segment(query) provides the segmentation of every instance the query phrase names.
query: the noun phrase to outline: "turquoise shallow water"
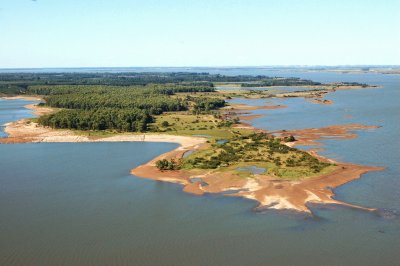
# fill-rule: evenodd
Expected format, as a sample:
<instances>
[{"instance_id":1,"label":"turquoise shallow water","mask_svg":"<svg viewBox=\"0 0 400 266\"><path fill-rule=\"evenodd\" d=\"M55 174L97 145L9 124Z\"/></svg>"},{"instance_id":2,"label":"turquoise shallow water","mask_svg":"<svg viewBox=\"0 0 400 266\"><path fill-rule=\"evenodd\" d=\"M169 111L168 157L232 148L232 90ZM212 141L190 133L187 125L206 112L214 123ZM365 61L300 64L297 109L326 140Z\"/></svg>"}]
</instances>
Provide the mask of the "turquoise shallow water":
<instances>
[{"instance_id":1,"label":"turquoise shallow water","mask_svg":"<svg viewBox=\"0 0 400 266\"><path fill-rule=\"evenodd\" d=\"M253 121L256 126L272 129L283 126L297 128L345 123L360 123L383 126L379 129L359 132L359 138L341 141L324 141L326 148L325 154L340 160L387 167L385 171L368 173L358 180L336 189L338 199L382 209L379 215L343 207L331 206L313 207L315 218L280 212L255 213L251 210L256 204L252 201L218 195L194 196L182 192L179 185L158 182L129 175L130 169L174 148L176 144L158 143L53 143L0 145L0 265L96 265L125 264L148 265L245 265L397 265L400 258L398 251L400 244L400 194L399 135L399 77L374 75L365 77L358 75L356 80L375 81L385 85L384 89L338 92L327 97L336 101L334 105L318 105L298 100L285 105L298 109L254 110L268 112L266 116ZM30 115L28 110L22 108L26 103L21 100L16 109L5 107L5 101L0 101L0 123ZM331 80L350 77L337 75L320 77ZM354 118L343 118L343 114L349 112ZM275 120L275 113L283 118ZM16 117L12 110L21 113Z\"/></svg>"}]
</instances>

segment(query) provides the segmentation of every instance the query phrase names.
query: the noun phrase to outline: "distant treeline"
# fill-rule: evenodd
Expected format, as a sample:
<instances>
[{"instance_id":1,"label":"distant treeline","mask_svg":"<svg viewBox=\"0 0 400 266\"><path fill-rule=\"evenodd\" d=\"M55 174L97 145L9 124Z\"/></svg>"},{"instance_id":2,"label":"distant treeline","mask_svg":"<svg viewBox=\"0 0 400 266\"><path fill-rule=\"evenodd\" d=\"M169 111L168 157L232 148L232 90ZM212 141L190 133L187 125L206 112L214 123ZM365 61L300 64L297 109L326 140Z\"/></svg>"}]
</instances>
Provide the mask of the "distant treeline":
<instances>
[{"instance_id":1,"label":"distant treeline","mask_svg":"<svg viewBox=\"0 0 400 266\"><path fill-rule=\"evenodd\" d=\"M260 87L281 86L309 86L328 85L322 83L313 81L311 80L296 78L268 78L270 79L265 79L260 81L241 83L241 87ZM368 87L369 85L364 83L352 82L341 82L339 83L331 83L331 85L344 86L355 86Z\"/></svg>"},{"instance_id":2,"label":"distant treeline","mask_svg":"<svg viewBox=\"0 0 400 266\"><path fill-rule=\"evenodd\" d=\"M241 87L260 87L279 86L296 86L317 85L321 85L322 83L304 79L296 78L290 77L292 78L270 78L261 80L256 82L247 83L243 83L242 82Z\"/></svg>"},{"instance_id":3,"label":"distant treeline","mask_svg":"<svg viewBox=\"0 0 400 266\"><path fill-rule=\"evenodd\" d=\"M91 94L95 93L100 94L109 93L113 91L121 93L127 92L131 93L135 93L139 95L161 94L168 95L172 95L176 93L183 92L214 92L215 89L212 83L207 83L199 82L197 83L166 84L154 84L130 86L122 86L100 85L39 85L29 86L26 91L27 94L50 95L57 95L77 93L87 94Z\"/></svg>"},{"instance_id":4,"label":"distant treeline","mask_svg":"<svg viewBox=\"0 0 400 266\"><path fill-rule=\"evenodd\" d=\"M126 73L0 73L0 93L9 94L25 94L30 86L39 85L95 85L118 86L144 86L150 84L181 84L199 86L199 83L207 87L211 86L215 82L234 82L248 84L253 84L252 82L260 83L273 81L281 84L287 80L289 85L303 80L292 78L274 78L262 75L253 76L249 75L226 76L226 75L203 73L181 72L155 72L133 73L130 72Z\"/></svg>"},{"instance_id":5,"label":"distant treeline","mask_svg":"<svg viewBox=\"0 0 400 266\"><path fill-rule=\"evenodd\" d=\"M207 86L212 86L212 82L244 82L265 79L267 76L252 76L248 75L232 76L228 76L216 74L202 73L181 72L165 73L161 72L133 73L129 72L127 73L0 73L0 93L9 94L21 94L26 93L28 87L35 85L97 85L120 86L144 85L153 84L184 83L188 85L201 83Z\"/></svg>"}]
</instances>

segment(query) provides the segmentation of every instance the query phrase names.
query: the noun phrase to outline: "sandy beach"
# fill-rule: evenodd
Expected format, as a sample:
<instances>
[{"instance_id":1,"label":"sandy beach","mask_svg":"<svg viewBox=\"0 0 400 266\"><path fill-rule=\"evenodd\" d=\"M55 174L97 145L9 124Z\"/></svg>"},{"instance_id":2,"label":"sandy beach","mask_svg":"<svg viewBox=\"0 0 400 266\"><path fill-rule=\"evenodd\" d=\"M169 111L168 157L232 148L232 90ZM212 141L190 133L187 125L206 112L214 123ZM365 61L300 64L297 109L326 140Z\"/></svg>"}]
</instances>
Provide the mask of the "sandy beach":
<instances>
[{"instance_id":1,"label":"sandy beach","mask_svg":"<svg viewBox=\"0 0 400 266\"><path fill-rule=\"evenodd\" d=\"M0 143L6 144L6 143L53 142L126 142L130 141L139 142L167 142L178 143L182 146L179 149L199 144L206 142L206 138L196 137L176 136L164 134L141 134L125 133L107 137L79 135L75 134L72 130L56 130L38 125L37 123L26 120L22 120L6 124L4 131L8 134L8 138L1 138Z\"/></svg>"},{"instance_id":2,"label":"sandy beach","mask_svg":"<svg viewBox=\"0 0 400 266\"><path fill-rule=\"evenodd\" d=\"M33 95L29 95L23 96L24 95L20 95L16 96L8 96L0 97L0 99L11 100L18 100L16 99L24 100L33 101L31 100L36 101L42 101L43 99L42 97Z\"/></svg>"},{"instance_id":3,"label":"sandy beach","mask_svg":"<svg viewBox=\"0 0 400 266\"><path fill-rule=\"evenodd\" d=\"M279 109L283 108L287 108L287 106L283 105L268 105L258 106L254 106L243 104L232 104L221 109L224 110L237 111L256 110L262 110L260 109L266 110Z\"/></svg>"}]
</instances>

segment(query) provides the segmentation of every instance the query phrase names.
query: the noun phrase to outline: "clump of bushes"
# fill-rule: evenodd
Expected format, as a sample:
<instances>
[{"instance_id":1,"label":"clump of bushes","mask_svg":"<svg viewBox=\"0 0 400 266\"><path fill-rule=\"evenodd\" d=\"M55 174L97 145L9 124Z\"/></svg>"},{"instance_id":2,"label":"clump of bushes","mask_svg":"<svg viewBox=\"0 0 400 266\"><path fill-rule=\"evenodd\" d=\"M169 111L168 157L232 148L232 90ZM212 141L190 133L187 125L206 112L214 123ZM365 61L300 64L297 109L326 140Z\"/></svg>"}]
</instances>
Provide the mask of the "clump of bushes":
<instances>
[{"instance_id":1,"label":"clump of bushes","mask_svg":"<svg viewBox=\"0 0 400 266\"><path fill-rule=\"evenodd\" d=\"M290 137L285 137L284 140L286 142L292 142L296 141L295 137L292 135L288 136Z\"/></svg>"},{"instance_id":2,"label":"clump of bushes","mask_svg":"<svg viewBox=\"0 0 400 266\"><path fill-rule=\"evenodd\" d=\"M169 160L165 159L160 160L156 161L156 167L160 170L179 170L180 168L179 163L174 160L174 159Z\"/></svg>"}]
</instances>

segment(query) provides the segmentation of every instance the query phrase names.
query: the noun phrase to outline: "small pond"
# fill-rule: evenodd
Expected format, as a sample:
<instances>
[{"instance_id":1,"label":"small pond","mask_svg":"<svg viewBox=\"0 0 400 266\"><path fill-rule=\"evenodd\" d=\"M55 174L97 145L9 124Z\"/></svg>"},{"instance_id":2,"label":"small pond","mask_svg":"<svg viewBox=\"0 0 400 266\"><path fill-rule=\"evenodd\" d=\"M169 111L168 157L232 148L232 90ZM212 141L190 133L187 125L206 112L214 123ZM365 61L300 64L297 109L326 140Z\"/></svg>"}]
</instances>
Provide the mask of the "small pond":
<instances>
[{"instance_id":1,"label":"small pond","mask_svg":"<svg viewBox=\"0 0 400 266\"><path fill-rule=\"evenodd\" d=\"M236 170L242 171L246 171L250 172L254 174L262 174L266 172L267 170L266 168L262 168L254 166L248 166L244 167L236 168Z\"/></svg>"}]
</instances>

